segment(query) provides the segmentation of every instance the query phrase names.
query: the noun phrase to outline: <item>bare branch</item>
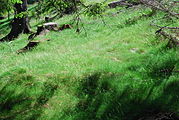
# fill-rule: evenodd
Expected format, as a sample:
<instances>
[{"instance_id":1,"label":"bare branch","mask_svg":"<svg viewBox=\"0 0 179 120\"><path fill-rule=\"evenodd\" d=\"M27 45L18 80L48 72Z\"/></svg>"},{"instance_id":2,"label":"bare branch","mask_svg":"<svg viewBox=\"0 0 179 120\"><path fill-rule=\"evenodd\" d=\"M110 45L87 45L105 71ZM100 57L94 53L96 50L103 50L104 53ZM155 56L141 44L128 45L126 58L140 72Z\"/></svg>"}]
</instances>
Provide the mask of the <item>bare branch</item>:
<instances>
[{"instance_id":1,"label":"bare branch","mask_svg":"<svg viewBox=\"0 0 179 120\"><path fill-rule=\"evenodd\" d=\"M179 16L178 18L178 13L176 13L172 11L168 8L166 7L162 4L155 0L140 0L141 4L142 2L143 4L148 6L156 10L159 10L167 13L172 16L177 18L178 20Z\"/></svg>"}]
</instances>

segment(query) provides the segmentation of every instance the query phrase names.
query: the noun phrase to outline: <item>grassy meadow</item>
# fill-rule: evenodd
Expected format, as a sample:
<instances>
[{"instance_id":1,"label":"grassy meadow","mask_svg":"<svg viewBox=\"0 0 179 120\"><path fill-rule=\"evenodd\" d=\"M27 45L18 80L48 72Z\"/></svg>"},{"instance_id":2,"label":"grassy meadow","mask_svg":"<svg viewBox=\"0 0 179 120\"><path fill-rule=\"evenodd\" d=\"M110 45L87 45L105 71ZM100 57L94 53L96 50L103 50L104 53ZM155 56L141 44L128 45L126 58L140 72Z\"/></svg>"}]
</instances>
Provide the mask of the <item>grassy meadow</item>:
<instances>
[{"instance_id":1,"label":"grassy meadow","mask_svg":"<svg viewBox=\"0 0 179 120\"><path fill-rule=\"evenodd\" d=\"M50 32L43 36L40 36L34 39L37 40L50 39L42 43L34 49L25 53L17 54L17 50L23 48L27 43L28 35L22 35L17 39L11 42L0 43L0 120L137 120L141 117L146 115L150 112L179 112L179 72L179 55L178 48L165 48L169 41L154 34L158 28L149 25L155 19L159 19L165 15L159 12L151 17L151 10L143 7L135 7L122 10L119 8L106 11L103 18L91 18L83 16L81 26L81 33L75 33L76 28L66 30L59 32ZM56 20L59 25L71 23L72 14ZM158 24L166 25L170 23L174 26L179 25L179 21L172 21L168 20L162 21L158 20ZM0 37L5 36L9 30L7 26L0 29ZM30 25L35 32L38 20L32 19Z\"/></svg>"}]
</instances>

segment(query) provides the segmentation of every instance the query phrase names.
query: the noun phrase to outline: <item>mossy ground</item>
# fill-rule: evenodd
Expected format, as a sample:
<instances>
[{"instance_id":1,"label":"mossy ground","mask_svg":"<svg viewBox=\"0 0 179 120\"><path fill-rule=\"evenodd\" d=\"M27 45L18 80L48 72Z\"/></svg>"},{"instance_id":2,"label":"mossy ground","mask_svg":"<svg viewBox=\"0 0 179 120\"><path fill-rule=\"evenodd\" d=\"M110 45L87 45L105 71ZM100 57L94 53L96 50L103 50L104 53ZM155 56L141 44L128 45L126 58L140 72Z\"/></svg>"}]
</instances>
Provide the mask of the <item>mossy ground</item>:
<instances>
[{"instance_id":1,"label":"mossy ground","mask_svg":"<svg viewBox=\"0 0 179 120\"><path fill-rule=\"evenodd\" d=\"M108 10L103 18L92 18L82 17L82 21L86 30L82 29L80 34L76 33L75 29L65 30L61 32L51 32L43 36L35 38L39 40L48 38L50 41L43 42L33 50L23 54L17 54L16 51L26 45L28 35L22 35L17 39L11 42L0 43L0 119L3 120L134 120L139 118L149 112L179 112L179 74L177 71L179 67L179 59L178 48L170 49L166 48L167 40L163 40L154 33L158 29L149 25L153 19L161 18L164 13L159 13L151 17L143 16L145 14L150 14L151 10L141 7L124 10L118 13L118 9ZM66 16L56 21L60 24L69 23L73 16ZM8 30L4 28L0 37L4 36ZM32 20L32 27L34 30L37 21ZM171 21L163 21L159 24L169 23ZM179 24L176 20L173 25ZM105 21L106 25L102 22Z\"/></svg>"}]
</instances>

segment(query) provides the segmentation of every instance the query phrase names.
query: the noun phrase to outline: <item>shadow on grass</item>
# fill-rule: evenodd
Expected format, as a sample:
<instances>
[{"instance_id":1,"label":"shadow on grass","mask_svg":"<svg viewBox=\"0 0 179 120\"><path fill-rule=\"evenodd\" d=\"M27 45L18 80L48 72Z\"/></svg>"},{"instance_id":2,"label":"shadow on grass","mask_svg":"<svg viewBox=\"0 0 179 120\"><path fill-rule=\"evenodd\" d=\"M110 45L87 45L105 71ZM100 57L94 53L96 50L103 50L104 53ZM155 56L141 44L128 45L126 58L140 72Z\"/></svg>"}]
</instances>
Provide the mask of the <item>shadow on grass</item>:
<instances>
[{"instance_id":1,"label":"shadow on grass","mask_svg":"<svg viewBox=\"0 0 179 120\"><path fill-rule=\"evenodd\" d=\"M112 86L111 81L121 81L119 76L115 77L115 75L107 76L101 74L103 73L95 73L85 78L80 91L82 91L79 96L81 100L78 105L76 114L76 120L159 120L157 119L166 120L179 120L179 115L177 115L179 105L178 103L179 97L178 99L179 93L179 80L177 79L163 85L166 81L155 82L151 85L146 86L142 86L138 88L132 87L132 85L127 84L124 88L120 88ZM170 78L167 74L166 80ZM177 78L177 75L172 76ZM161 91L158 94L157 90Z\"/></svg>"},{"instance_id":2,"label":"shadow on grass","mask_svg":"<svg viewBox=\"0 0 179 120\"><path fill-rule=\"evenodd\" d=\"M79 99L78 103L75 110L71 111L70 110L66 113L58 113L63 115L58 119L62 120L71 117L76 120L148 120L155 120L163 117L163 120L167 117L168 120L178 120L178 116L177 114L179 106L178 102L179 100L179 77L178 73L173 73L177 61L174 56L160 56L159 59L164 58L160 61L157 59L153 60L144 66L136 64L131 67L127 68L127 72L121 71L121 73L96 72L92 74L87 75L81 80L82 82L78 89L76 88L75 94ZM0 112L0 120L12 120L16 119L21 120L21 119L30 120L36 120L41 117L47 103L54 95L58 88L58 84L54 80L48 81L42 83L37 81L36 77L29 74L23 69L18 70L10 71L0 76ZM141 72L139 72L140 67L143 67ZM63 83L68 85L68 82Z\"/></svg>"},{"instance_id":3,"label":"shadow on grass","mask_svg":"<svg viewBox=\"0 0 179 120\"><path fill-rule=\"evenodd\" d=\"M58 87L57 85L49 82L46 82L41 85L38 85L37 80L32 76L27 74L25 70L21 69L11 71L1 75L0 80L2 81L8 79L8 81L3 86L0 90L0 120L11 120L18 119L35 120L39 118L37 117L40 117L42 113L43 107L54 94Z\"/></svg>"}]
</instances>

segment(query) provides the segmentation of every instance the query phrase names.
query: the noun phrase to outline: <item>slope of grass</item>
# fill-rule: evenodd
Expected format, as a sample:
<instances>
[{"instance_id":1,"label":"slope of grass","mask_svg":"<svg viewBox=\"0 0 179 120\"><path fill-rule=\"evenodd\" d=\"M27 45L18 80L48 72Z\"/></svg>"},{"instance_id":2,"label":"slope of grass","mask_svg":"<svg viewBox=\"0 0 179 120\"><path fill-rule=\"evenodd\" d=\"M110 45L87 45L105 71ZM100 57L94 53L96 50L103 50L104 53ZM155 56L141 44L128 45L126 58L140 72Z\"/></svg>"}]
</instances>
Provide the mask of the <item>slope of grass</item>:
<instances>
[{"instance_id":1,"label":"slope of grass","mask_svg":"<svg viewBox=\"0 0 179 120\"><path fill-rule=\"evenodd\" d=\"M17 54L16 51L27 44L27 35L21 35L19 38L12 42L0 44L0 119L5 120L82 120L134 120L146 115L150 112L154 113L161 112L179 112L178 95L179 86L178 82L179 74L173 71L178 70L179 64L179 57L177 49L166 49L167 40L161 41L155 34L156 28L149 25L153 19L160 18L163 14L161 13L151 17L145 16L151 13L150 9L138 8L132 8L122 12L114 14L116 10L108 11L104 17L105 26L100 18L91 19L84 17L82 19L85 29L79 34L75 33L75 29L67 30L60 32L51 32L37 38L39 40L48 38L50 41L42 43L33 50L23 54ZM66 16L56 21L60 24L70 23L71 16Z\"/></svg>"}]
</instances>

